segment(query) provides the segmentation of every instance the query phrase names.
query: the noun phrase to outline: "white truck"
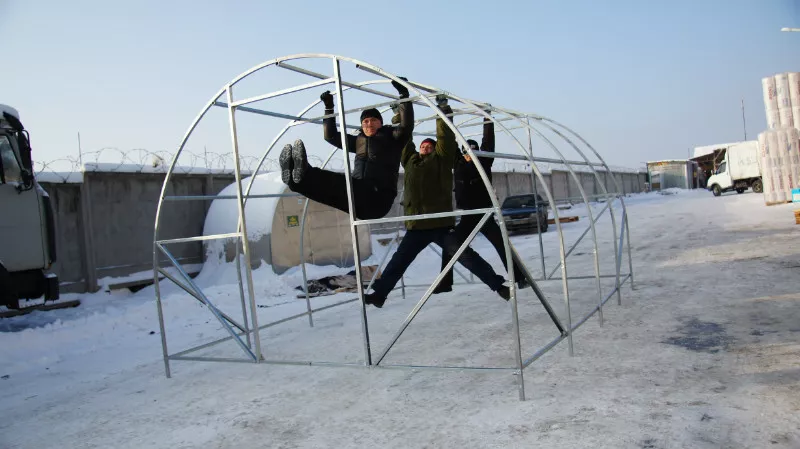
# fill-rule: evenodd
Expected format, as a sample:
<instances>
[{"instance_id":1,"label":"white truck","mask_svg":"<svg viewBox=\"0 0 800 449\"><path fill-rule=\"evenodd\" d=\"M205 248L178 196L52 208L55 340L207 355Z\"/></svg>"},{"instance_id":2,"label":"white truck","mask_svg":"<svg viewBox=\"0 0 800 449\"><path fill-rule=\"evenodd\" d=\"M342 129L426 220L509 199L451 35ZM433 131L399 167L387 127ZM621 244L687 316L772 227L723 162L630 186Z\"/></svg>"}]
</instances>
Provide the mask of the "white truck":
<instances>
[{"instance_id":1,"label":"white truck","mask_svg":"<svg viewBox=\"0 0 800 449\"><path fill-rule=\"evenodd\" d=\"M715 196L719 196L724 192L734 190L738 193L742 193L751 187L755 193L763 193L763 187L761 173L760 160L757 141L748 141L735 144L727 148L723 160L719 164L715 172L707 181L707 187Z\"/></svg>"},{"instance_id":2,"label":"white truck","mask_svg":"<svg viewBox=\"0 0 800 449\"><path fill-rule=\"evenodd\" d=\"M19 114L14 108L0 104L0 304L14 310L20 307L19 300L44 297L45 301L59 299L59 284L57 276L47 272L56 259L54 218L49 196L34 179L29 135L22 125Z\"/></svg>"}]
</instances>

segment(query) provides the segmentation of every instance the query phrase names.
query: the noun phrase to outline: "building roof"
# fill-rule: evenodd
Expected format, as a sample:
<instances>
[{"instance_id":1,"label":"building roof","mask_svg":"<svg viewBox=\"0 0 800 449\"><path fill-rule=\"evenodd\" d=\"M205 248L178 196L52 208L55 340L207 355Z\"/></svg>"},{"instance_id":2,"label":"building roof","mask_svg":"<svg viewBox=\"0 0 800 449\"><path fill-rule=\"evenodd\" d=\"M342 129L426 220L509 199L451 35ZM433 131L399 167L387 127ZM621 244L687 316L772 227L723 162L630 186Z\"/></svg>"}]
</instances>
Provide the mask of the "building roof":
<instances>
[{"instance_id":1,"label":"building roof","mask_svg":"<svg viewBox=\"0 0 800 449\"><path fill-rule=\"evenodd\" d=\"M748 142L758 142L756 141L738 141L740 142L724 143L704 146L694 147L694 153L693 158L696 158L708 155L714 153L715 150L720 149L726 149L732 146Z\"/></svg>"}]
</instances>

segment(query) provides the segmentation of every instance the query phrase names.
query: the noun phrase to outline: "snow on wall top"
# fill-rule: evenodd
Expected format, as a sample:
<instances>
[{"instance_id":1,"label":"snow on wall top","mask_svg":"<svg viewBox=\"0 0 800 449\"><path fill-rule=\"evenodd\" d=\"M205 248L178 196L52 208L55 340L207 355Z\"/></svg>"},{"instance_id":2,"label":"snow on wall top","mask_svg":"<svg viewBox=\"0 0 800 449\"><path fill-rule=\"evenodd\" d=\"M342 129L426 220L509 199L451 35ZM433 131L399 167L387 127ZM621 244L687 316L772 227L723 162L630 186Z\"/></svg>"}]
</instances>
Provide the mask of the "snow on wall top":
<instances>
[{"instance_id":1,"label":"snow on wall top","mask_svg":"<svg viewBox=\"0 0 800 449\"><path fill-rule=\"evenodd\" d=\"M83 174L87 172L96 173L136 173L165 174L169 167L164 164L149 165L135 164L103 163L84 163L80 170L74 171L41 171L36 173L36 178L39 183L83 183ZM233 170L229 168L214 168L183 166L176 166L173 173L178 174L231 174ZM242 175L250 175L250 171L246 170L242 170Z\"/></svg>"},{"instance_id":2,"label":"snow on wall top","mask_svg":"<svg viewBox=\"0 0 800 449\"><path fill-rule=\"evenodd\" d=\"M249 240L257 240L271 232L274 215L280 196L271 198L251 198L247 200L245 208L246 222ZM204 236L237 232L238 218L238 208L236 199L214 199L211 204L206 217L203 230ZM272 172L256 176L250 194L255 195L280 194L286 192L287 186L282 182L280 172ZM221 191L218 196L230 195L236 196L236 183L234 182ZM253 178L249 177L242 179L243 194Z\"/></svg>"}]
</instances>

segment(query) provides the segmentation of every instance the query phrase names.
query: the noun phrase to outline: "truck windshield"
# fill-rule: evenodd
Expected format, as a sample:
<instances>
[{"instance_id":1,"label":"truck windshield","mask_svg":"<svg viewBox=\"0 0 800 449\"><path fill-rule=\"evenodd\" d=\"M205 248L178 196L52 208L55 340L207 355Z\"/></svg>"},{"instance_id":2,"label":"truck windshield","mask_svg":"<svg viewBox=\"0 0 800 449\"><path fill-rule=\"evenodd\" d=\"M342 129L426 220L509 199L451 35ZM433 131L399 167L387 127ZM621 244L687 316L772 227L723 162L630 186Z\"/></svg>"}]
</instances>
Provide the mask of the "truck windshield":
<instances>
[{"instance_id":1,"label":"truck windshield","mask_svg":"<svg viewBox=\"0 0 800 449\"><path fill-rule=\"evenodd\" d=\"M725 173L726 169L726 163L723 162L719 167L717 173L718 174L720 174Z\"/></svg>"}]
</instances>

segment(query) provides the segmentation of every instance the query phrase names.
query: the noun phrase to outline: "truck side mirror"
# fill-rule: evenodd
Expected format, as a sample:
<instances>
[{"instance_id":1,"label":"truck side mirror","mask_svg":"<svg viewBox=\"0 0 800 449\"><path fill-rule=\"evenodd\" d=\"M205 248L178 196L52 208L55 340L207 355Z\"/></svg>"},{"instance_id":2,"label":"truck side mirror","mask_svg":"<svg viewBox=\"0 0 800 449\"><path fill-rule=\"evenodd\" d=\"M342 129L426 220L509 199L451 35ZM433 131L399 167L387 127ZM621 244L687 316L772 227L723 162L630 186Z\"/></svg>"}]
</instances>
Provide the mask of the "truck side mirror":
<instances>
[{"instance_id":1,"label":"truck side mirror","mask_svg":"<svg viewBox=\"0 0 800 449\"><path fill-rule=\"evenodd\" d=\"M34 181L34 176L31 171L25 169L21 169L21 176L23 185L18 188L19 192L29 190L33 187Z\"/></svg>"}]
</instances>

